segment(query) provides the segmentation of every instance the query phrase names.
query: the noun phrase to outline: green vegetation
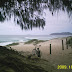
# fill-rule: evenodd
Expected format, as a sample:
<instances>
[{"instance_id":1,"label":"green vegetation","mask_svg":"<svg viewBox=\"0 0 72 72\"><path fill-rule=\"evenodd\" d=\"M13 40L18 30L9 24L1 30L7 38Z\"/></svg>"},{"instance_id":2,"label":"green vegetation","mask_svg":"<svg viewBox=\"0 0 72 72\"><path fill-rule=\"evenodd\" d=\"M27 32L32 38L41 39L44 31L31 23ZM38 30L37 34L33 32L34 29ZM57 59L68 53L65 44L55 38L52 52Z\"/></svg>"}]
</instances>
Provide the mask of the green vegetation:
<instances>
[{"instance_id":1,"label":"green vegetation","mask_svg":"<svg viewBox=\"0 0 72 72\"><path fill-rule=\"evenodd\" d=\"M12 46L20 44L18 43L14 43L10 44L5 46Z\"/></svg>"},{"instance_id":2,"label":"green vegetation","mask_svg":"<svg viewBox=\"0 0 72 72\"><path fill-rule=\"evenodd\" d=\"M46 71L42 68L43 67L37 66L32 64L30 59L28 59L20 54L18 52L11 49L8 49L5 47L0 46L0 72L48 72ZM39 58L38 61L40 60ZM37 64L37 61L36 62Z\"/></svg>"},{"instance_id":3,"label":"green vegetation","mask_svg":"<svg viewBox=\"0 0 72 72\"><path fill-rule=\"evenodd\" d=\"M72 36L66 43L66 44L71 45L72 43Z\"/></svg>"},{"instance_id":4,"label":"green vegetation","mask_svg":"<svg viewBox=\"0 0 72 72\"><path fill-rule=\"evenodd\" d=\"M41 42L45 42L45 40L41 40L34 39L30 40L26 42L25 43L25 44L29 44L33 43L37 44Z\"/></svg>"},{"instance_id":5,"label":"green vegetation","mask_svg":"<svg viewBox=\"0 0 72 72\"><path fill-rule=\"evenodd\" d=\"M72 43L72 37L67 41L66 45L67 44L71 45Z\"/></svg>"}]
</instances>

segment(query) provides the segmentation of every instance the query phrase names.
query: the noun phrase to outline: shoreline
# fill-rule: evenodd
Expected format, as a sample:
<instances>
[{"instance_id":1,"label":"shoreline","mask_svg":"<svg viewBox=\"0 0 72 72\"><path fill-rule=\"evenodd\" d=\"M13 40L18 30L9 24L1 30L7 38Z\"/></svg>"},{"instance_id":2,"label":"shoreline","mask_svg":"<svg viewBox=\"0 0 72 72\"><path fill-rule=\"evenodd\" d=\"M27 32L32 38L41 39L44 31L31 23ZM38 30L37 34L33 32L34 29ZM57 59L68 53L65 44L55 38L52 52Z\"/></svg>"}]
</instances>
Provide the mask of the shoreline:
<instances>
[{"instance_id":1,"label":"shoreline","mask_svg":"<svg viewBox=\"0 0 72 72\"><path fill-rule=\"evenodd\" d=\"M1 46L5 46L13 43L21 43L21 42L26 42L31 40L33 40L33 39L29 39L25 41L21 39L21 40L14 42L13 41L8 41L6 42L6 41L5 42L0 42L0 44ZM37 40L52 40L52 39L63 38L63 37L72 37L67 35L67 36L63 36L63 37L60 35L60 37L58 37L58 36L56 37L56 36L53 36L51 38L49 37L48 39L38 39L38 38L36 38ZM35 38L34 39L35 39Z\"/></svg>"},{"instance_id":2,"label":"shoreline","mask_svg":"<svg viewBox=\"0 0 72 72\"><path fill-rule=\"evenodd\" d=\"M51 43L53 48L53 45L55 48L55 44L56 46L59 45L59 47L62 47L62 40L64 40L64 44L66 48L66 38L70 38L70 36L68 37L56 38L50 40L46 40L48 41L38 43L36 48L40 46L38 45L41 45L40 50L42 46L43 47L46 47L46 49L48 45L48 50L49 52L49 47ZM26 44L24 43L26 42L20 42L18 43L20 44L16 45L9 46L18 51L22 51L31 53L32 51L35 47L34 42ZM57 42L59 44L56 44Z\"/></svg>"},{"instance_id":3,"label":"shoreline","mask_svg":"<svg viewBox=\"0 0 72 72\"><path fill-rule=\"evenodd\" d=\"M68 38L68 39L72 37L72 36L68 36L66 37L62 37L54 38L47 40L41 40L44 41L48 41L56 39L61 39ZM33 40L37 40L41 41L38 39L32 39L27 41L21 42L14 42L10 44L16 43L20 43L18 44L22 43L26 44L26 42ZM28 44L29 44L29 43L28 42ZM30 44L31 44L31 43L30 42ZM33 43L32 42L32 44L33 44ZM8 45L9 45L9 44L8 43ZM6 46L6 45L5 44L5 46Z\"/></svg>"}]
</instances>

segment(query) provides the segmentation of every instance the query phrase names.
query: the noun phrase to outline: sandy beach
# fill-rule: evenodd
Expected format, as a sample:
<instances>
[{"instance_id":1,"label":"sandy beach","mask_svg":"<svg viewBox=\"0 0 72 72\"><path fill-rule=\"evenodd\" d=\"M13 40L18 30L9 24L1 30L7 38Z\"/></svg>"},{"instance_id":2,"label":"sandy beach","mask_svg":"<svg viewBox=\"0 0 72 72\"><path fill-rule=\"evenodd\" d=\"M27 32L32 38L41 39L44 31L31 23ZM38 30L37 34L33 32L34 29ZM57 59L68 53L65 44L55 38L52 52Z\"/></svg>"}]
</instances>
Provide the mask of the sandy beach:
<instances>
[{"instance_id":1,"label":"sandy beach","mask_svg":"<svg viewBox=\"0 0 72 72\"><path fill-rule=\"evenodd\" d=\"M42 43L37 44L37 48L40 44L42 46L40 47L39 48L41 52L41 59L44 59L50 62L50 64L52 64L57 70L57 66L60 65L66 65L67 66L72 65L72 61L71 63L72 59L72 50L70 46L69 45L67 50L66 45L66 38L65 37L63 38L57 38L44 42L40 42ZM36 47L32 44L34 43L30 44L19 43L19 45L13 46L11 46L11 48L20 52L23 52L21 53L25 56L32 54L32 50ZM64 50L62 50L62 41L63 39L64 46ZM50 52L50 43L51 45L51 55ZM64 70L63 72L67 72L67 69L66 71ZM60 71L59 69L58 72Z\"/></svg>"}]
</instances>

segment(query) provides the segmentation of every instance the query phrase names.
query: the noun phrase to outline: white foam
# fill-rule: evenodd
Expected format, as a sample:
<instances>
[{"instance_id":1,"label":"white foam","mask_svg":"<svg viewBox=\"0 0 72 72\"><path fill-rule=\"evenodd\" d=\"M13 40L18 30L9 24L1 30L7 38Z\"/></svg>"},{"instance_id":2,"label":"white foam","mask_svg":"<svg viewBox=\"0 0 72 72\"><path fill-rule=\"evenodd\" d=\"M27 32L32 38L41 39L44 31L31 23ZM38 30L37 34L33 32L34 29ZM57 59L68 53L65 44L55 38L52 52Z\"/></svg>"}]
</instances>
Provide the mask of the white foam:
<instances>
[{"instance_id":1,"label":"white foam","mask_svg":"<svg viewBox=\"0 0 72 72\"><path fill-rule=\"evenodd\" d=\"M24 37L27 39L39 39L36 37Z\"/></svg>"},{"instance_id":2,"label":"white foam","mask_svg":"<svg viewBox=\"0 0 72 72\"><path fill-rule=\"evenodd\" d=\"M12 42L3 42L5 43L0 43L0 46L4 46L14 43Z\"/></svg>"},{"instance_id":3,"label":"white foam","mask_svg":"<svg viewBox=\"0 0 72 72\"><path fill-rule=\"evenodd\" d=\"M26 42L23 40L19 40L19 42Z\"/></svg>"}]
</instances>

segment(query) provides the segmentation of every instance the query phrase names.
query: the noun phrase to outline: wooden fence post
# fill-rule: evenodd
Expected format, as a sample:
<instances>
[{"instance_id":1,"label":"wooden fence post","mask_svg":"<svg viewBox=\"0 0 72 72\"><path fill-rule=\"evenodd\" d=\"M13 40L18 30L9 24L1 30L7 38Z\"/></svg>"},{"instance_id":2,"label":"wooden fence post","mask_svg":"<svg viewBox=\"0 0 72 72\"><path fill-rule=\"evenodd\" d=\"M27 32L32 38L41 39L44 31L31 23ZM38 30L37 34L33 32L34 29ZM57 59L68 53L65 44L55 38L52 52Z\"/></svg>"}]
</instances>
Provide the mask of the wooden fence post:
<instances>
[{"instance_id":1,"label":"wooden fence post","mask_svg":"<svg viewBox=\"0 0 72 72\"><path fill-rule=\"evenodd\" d=\"M50 55L51 53L51 43L50 45Z\"/></svg>"},{"instance_id":2,"label":"wooden fence post","mask_svg":"<svg viewBox=\"0 0 72 72\"><path fill-rule=\"evenodd\" d=\"M67 37L66 39L66 45L67 43Z\"/></svg>"},{"instance_id":3,"label":"wooden fence post","mask_svg":"<svg viewBox=\"0 0 72 72\"><path fill-rule=\"evenodd\" d=\"M68 49L67 38L66 39L66 48Z\"/></svg>"},{"instance_id":4,"label":"wooden fence post","mask_svg":"<svg viewBox=\"0 0 72 72\"><path fill-rule=\"evenodd\" d=\"M64 46L63 41L62 39L62 50L64 50Z\"/></svg>"}]
</instances>

